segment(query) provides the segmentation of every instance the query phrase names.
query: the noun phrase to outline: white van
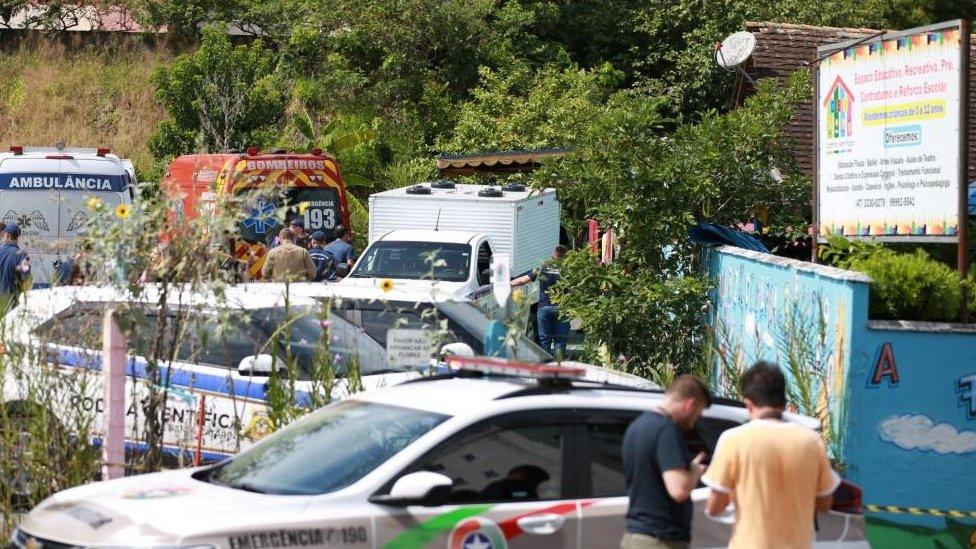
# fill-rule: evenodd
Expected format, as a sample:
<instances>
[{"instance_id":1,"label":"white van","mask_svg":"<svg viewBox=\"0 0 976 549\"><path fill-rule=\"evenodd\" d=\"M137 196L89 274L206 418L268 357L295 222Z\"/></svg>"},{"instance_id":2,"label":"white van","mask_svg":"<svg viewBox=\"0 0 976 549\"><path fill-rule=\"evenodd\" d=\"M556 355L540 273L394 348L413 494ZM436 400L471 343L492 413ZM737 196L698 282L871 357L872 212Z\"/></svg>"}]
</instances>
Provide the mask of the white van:
<instances>
[{"instance_id":1,"label":"white van","mask_svg":"<svg viewBox=\"0 0 976 549\"><path fill-rule=\"evenodd\" d=\"M130 162L109 153L109 149L46 148L20 147L15 146L5 153L0 153L0 222L19 224L22 232L20 245L30 256L34 285L47 286L53 279L55 261L73 257L78 238L86 234L90 213L86 206L89 197L97 197L107 208L114 208L120 203L131 204L134 194L135 173Z\"/></svg>"}]
</instances>

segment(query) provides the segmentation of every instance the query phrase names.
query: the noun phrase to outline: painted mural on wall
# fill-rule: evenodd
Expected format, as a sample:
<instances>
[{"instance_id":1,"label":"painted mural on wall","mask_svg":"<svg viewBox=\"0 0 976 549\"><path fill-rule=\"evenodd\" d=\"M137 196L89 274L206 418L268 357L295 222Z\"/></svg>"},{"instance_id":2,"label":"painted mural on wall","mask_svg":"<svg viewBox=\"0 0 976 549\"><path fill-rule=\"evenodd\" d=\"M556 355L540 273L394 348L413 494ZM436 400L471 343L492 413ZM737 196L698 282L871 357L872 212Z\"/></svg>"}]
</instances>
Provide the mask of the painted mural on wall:
<instances>
[{"instance_id":1,"label":"painted mural on wall","mask_svg":"<svg viewBox=\"0 0 976 549\"><path fill-rule=\"evenodd\" d=\"M869 530L879 546L976 548L976 419L970 408L974 395L972 382L976 376L976 333L933 333L914 330L894 330L869 327L856 336L857 351L852 356L852 381L861 378L864 390L852 392L852 409L858 409L858 422L853 427L864 434L851 441L849 453L858 457L853 470L865 491L869 512ZM874 467L871 463L883 463L884 467Z\"/></svg>"},{"instance_id":2,"label":"painted mural on wall","mask_svg":"<svg viewBox=\"0 0 976 549\"><path fill-rule=\"evenodd\" d=\"M818 267L809 272L791 268L787 264L773 265L725 254L717 254L711 263L714 282L713 299L714 307L710 322L716 338L713 382L718 392L727 396L737 396L737 380L743 370L760 359L781 364L790 380L790 400L795 411L821 419L825 441L830 448L836 465L843 469L843 425L846 415L846 370L849 358L850 323L848 313L853 305L855 288L843 280L824 279L818 271L833 272L829 267Z\"/></svg>"},{"instance_id":3,"label":"painted mural on wall","mask_svg":"<svg viewBox=\"0 0 976 549\"><path fill-rule=\"evenodd\" d=\"M757 359L775 360L785 369L791 383L791 401L806 400L796 408L811 407L824 424L824 433L844 477L862 487L870 539L875 547L976 548L976 332L945 331L941 327L871 323L868 319L868 280L837 270L740 250L711 251L706 261L714 282L714 308L710 320L716 338L713 378L715 389L729 393L737 373ZM813 387L797 387L805 382Z\"/></svg>"}]
</instances>

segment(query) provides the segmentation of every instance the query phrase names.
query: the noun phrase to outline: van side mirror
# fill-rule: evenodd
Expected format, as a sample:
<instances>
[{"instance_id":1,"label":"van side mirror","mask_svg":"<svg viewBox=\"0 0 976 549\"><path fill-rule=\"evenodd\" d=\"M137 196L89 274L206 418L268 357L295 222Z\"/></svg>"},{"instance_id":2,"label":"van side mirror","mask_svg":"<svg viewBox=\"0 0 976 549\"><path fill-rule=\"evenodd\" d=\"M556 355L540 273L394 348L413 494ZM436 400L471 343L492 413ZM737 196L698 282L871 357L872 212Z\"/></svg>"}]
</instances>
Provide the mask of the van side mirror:
<instances>
[{"instance_id":1,"label":"van side mirror","mask_svg":"<svg viewBox=\"0 0 976 549\"><path fill-rule=\"evenodd\" d=\"M258 355L252 355L244 357L239 364L238 371L241 375L250 376L269 376L272 372L275 359L271 354L260 354Z\"/></svg>"},{"instance_id":2,"label":"van side mirror","mask_svg":"<svg viewBox=\"0 0 976 549\"><path fill-rule=\"evenodd\" d=\"M350 270L350 266L346 263L340 263L336 265L336 275L341 278L345 278L349 274Z\"/></svg>"},{"instance_id":3,"label":"van side mirror","mask_svg":"<svg viewBox=\"0 0 976 549\"><path fill-rule=\"evenodd\" d=\"M418 471L406 475L397 480L392 487L389 494L383 495L375 495L369 498L370 502L379 504L404 507L411 505L434 506L443 504L447 500L454 482L445 475L428 471Z\"/></svg>"}]
</instances>

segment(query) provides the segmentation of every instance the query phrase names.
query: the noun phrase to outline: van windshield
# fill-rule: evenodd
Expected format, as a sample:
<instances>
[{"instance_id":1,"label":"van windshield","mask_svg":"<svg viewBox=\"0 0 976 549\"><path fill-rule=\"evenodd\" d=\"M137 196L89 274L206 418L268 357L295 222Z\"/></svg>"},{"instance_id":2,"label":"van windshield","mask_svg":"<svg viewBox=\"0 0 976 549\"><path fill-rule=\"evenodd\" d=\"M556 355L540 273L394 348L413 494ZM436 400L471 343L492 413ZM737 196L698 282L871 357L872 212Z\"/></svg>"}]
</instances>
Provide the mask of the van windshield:
<instances>
[{"instance_id":1,"label":"van windshield","mask_svg":"<svg viewBox=\"0 0 976 549\"><path fill-rule=\"evenodd\" d=\"M332 231L336 225L341 223L341 209L339 195L337 189L331 187L303 188L294 187L281 189L279 193L269 193L267 188L246 188L240 191L240 195L244 197L244 219L240 224L240 237L247 241L269 245L281 229L286 227L288 221L297 217L303 220L306 232L321 230L325 231L331 240ZM253 195L253 200L248 198Z\"/></svg>"},{"instance_id":2,"label":"van windshield","mask_svg":"<svg viewBox=\"0 0 976 549\"><path fill-rule=\"evenodd\" d=\"M377 241L370 246L350 276L362 278L421 279L455 282L465 282L469 277L471 262L471 249L469 244L408 241Z\"/></svg>"}]
</instances>

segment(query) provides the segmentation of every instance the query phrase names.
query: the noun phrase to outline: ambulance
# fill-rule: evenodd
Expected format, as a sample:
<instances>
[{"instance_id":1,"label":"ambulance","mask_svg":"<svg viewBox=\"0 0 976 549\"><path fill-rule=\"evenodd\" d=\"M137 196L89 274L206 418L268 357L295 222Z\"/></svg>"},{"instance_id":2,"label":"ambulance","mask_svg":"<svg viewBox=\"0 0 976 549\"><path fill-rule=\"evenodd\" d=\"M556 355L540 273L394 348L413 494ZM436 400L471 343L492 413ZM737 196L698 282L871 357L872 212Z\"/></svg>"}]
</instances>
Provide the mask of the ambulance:
<instances>
[{"instance_id":1,"label":"ambulance","mask_svg":"<svg viewBox=\"0 0 976 549\"><path fill-rule=\"evenodd\" d=\"M67 148L60 142L56 147L32 147L12 146L8 152L0 153L0 221L6 224L15 223L22 229L20 245L30 256L33 281L36 286L47 286L52 282L56 262L73 257L78 239L86 235L91 214L86 205L89 198L96 198L110 210L121 204L130 204L134 198L135 172L131 162L110 153L109 148Z\"/></svg>"},{"instance_id":2,"label":"ambulance","mask_svg":"<svg viewBox=\"0 0 976 549\"><path fill-rule=\"evenodd\" d=\"M279 231L295 218L302 218L306 232L321 230L331 237L332 231L338 224L349 225L349 211L344 183L337 160L316 149L307 154L286 152L281 150L263 153L252 147L243 153L197 154L180 156L168 167L162 182L163 190L176 203L175 220L188 220L213 213L221 194L243 197L242 201L234 202L245 209L239 225L235 253L237 257L249 260L249 277L257 280L269 246Z\"/></svg>"}]
</instances>

